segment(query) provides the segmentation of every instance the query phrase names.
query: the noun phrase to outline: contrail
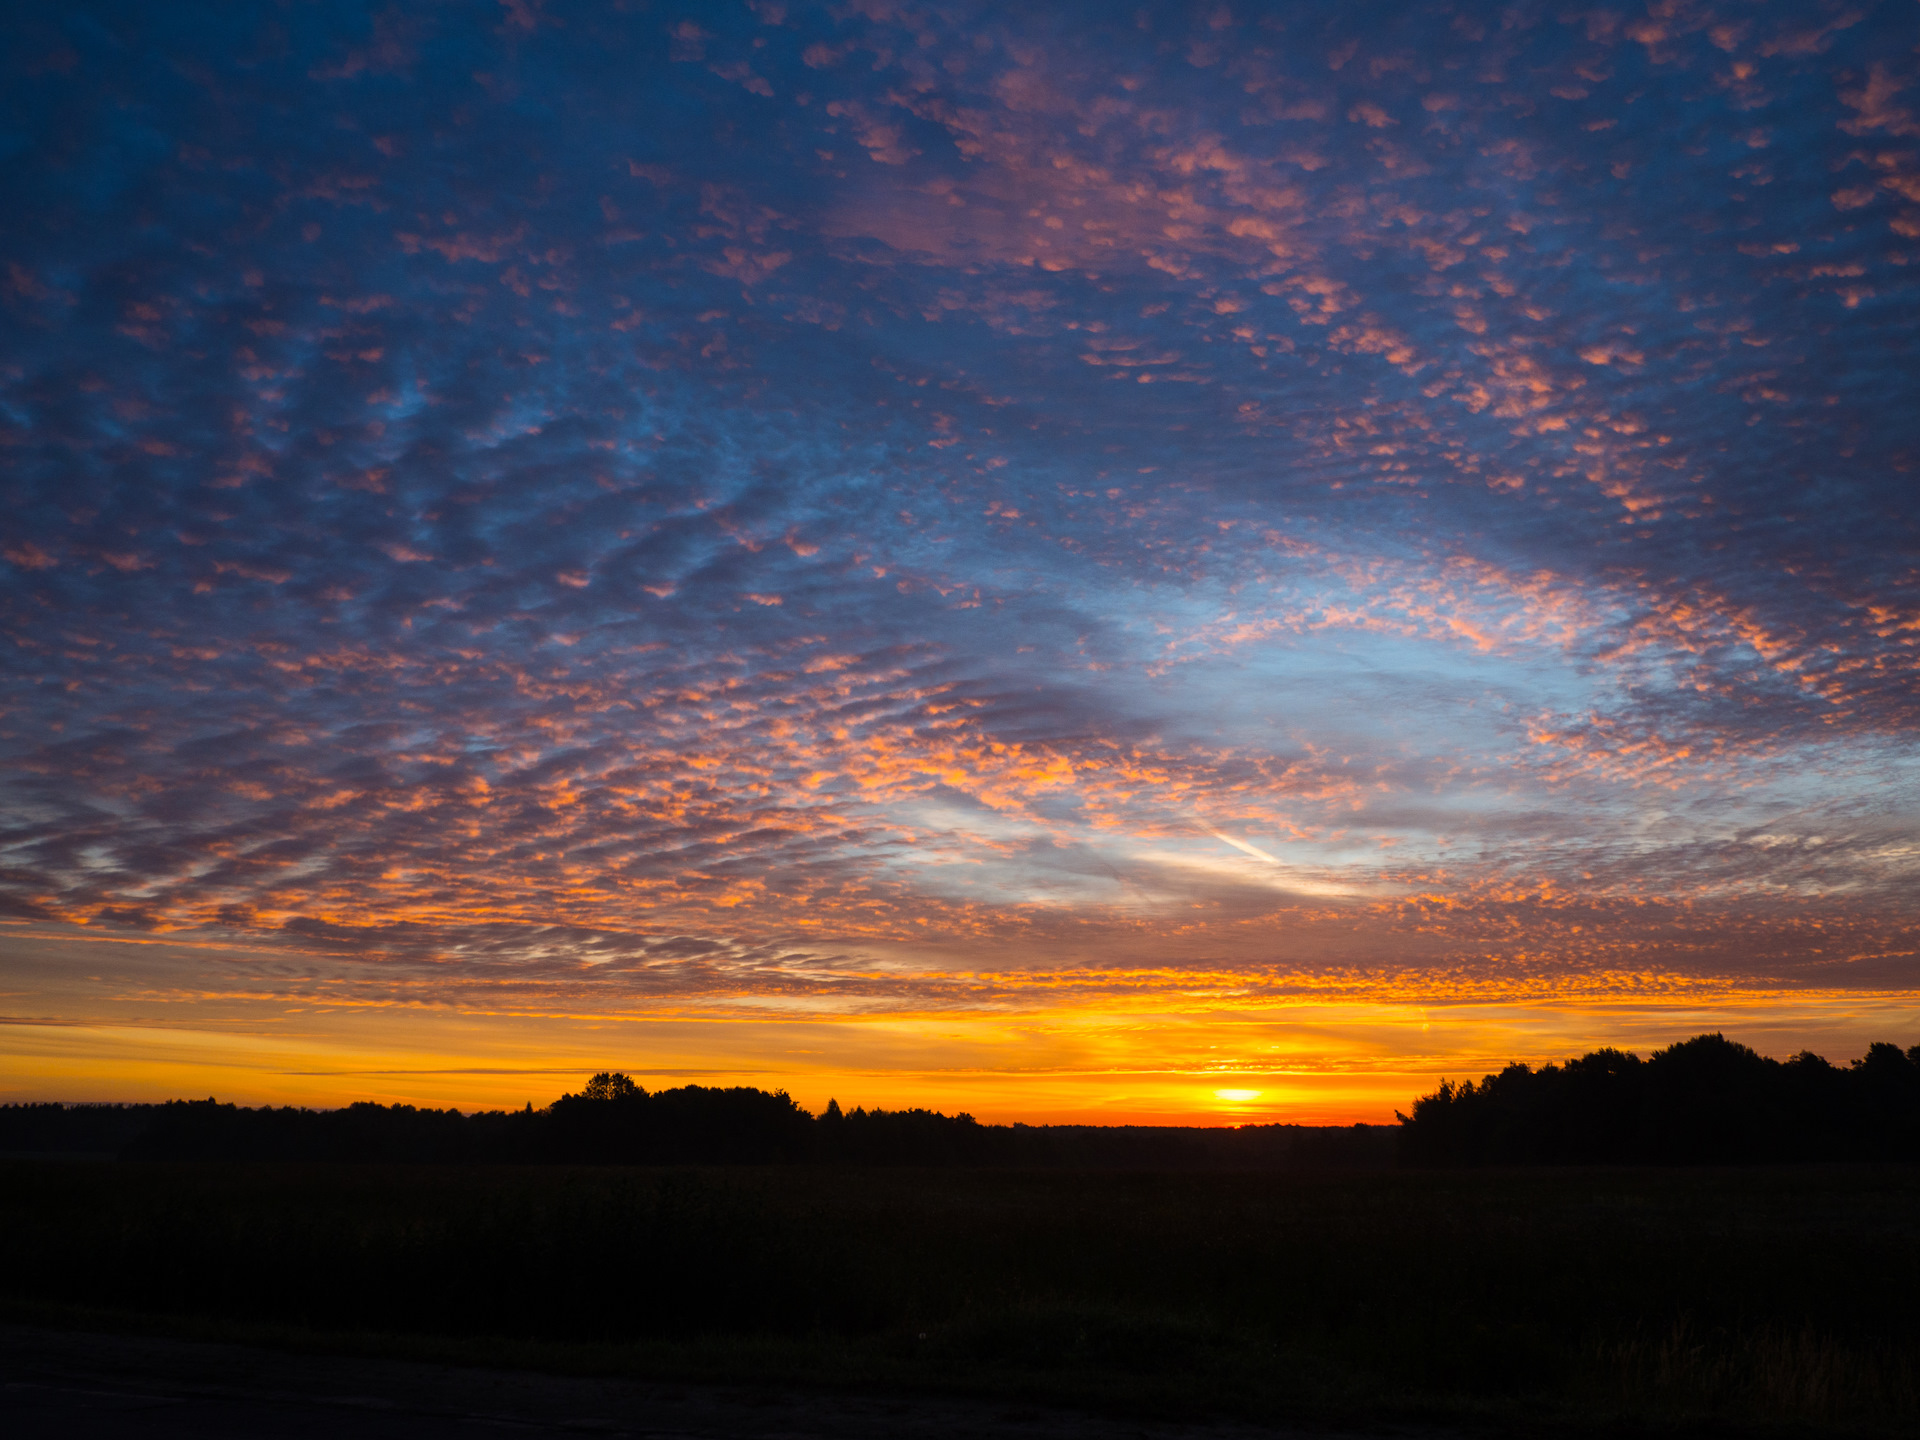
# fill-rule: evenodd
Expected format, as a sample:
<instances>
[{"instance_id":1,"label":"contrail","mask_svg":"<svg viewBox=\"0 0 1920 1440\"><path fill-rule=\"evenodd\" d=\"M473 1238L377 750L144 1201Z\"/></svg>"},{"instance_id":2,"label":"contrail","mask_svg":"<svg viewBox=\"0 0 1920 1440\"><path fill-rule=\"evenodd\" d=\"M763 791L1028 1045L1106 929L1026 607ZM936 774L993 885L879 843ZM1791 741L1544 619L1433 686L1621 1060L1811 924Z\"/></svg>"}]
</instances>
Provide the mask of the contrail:
<instances>
[{"instance_id":1,"label":"contrail","mask_svg":"<svg viewBox=\"0 0 1920 1440\"><path fill-rule=\"evenodd\" d=\"M1275 865L1283 864L1277 858L1253 844L1206 826L1210 835L1254 857Z\"/></svg>"}]
</instances>

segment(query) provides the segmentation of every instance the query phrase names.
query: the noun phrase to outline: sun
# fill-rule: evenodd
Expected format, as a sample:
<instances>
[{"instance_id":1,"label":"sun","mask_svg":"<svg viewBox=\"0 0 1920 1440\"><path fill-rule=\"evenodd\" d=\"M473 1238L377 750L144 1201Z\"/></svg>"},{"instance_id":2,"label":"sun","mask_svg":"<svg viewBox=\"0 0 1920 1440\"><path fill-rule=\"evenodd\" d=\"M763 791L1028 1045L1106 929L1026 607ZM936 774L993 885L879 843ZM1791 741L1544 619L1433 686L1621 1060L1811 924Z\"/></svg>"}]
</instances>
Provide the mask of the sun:
<instances>
[{"instance_id":1,"label":"sun","mask_svg":"<svg viewBox=\"0 0 1920 1440\"><path fill-rule=\"evenodd\" d=\"M1252 1101L1260 1097L1262 1091L1250 1089L1220 1089L1213 1092L1216 1099L1232 1103L1244 1103Z\"/></svg>"}]
</instances>

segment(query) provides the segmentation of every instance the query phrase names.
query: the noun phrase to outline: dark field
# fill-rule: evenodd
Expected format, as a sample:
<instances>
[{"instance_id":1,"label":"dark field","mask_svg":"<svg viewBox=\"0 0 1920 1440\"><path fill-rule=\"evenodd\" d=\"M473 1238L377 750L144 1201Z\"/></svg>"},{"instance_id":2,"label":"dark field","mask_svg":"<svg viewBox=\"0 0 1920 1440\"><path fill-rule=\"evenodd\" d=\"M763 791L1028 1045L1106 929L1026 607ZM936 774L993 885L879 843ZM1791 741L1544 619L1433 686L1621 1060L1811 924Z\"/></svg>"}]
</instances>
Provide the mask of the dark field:
<instances>
[{"instance_id":1,"label":"dark field","mask_svg":"<svg viewBox=\"0 0 1920 1440\"><path fill-rule=\"evenodd\" d=\"M1920 1169L1879 1168L1188 1174L947 1170L520 1168L97 1164L15 1161L0 1165L0 1282L12 1318L585 1373L969 1394L1067 1403L1135 1414L1326 1422L1448 1421L1522 1428L1715 1423L1736 1430L1913 1432L1920 1403Z\"/></svg>"}]
</instances>

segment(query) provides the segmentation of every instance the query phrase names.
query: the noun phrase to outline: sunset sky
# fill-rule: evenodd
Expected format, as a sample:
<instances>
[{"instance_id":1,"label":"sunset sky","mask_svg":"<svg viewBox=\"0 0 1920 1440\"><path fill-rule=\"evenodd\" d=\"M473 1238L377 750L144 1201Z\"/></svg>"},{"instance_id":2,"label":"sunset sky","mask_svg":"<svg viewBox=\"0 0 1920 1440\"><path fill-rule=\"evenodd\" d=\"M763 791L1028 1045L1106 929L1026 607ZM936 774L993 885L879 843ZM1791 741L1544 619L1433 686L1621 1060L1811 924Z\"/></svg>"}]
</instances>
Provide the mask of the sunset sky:
<instances>
[{"instance_id":1,"label":"sunset sky","mask_svg":"<svg viewBox=\"0 0 1920 1440\"><path fill-rule=\"evenodd\" d=\"M1000 1120L1383 1121L1442 1076L1719 1029L1772 1055L1920 1041L1920 14L1913 0L1616 4L503 3L75 4L14 13L0 37L0 1098L541 1103L607 1066L643 1082L781 1086L803 1104L928 1105Z\"/></svg>"}]
</instances>

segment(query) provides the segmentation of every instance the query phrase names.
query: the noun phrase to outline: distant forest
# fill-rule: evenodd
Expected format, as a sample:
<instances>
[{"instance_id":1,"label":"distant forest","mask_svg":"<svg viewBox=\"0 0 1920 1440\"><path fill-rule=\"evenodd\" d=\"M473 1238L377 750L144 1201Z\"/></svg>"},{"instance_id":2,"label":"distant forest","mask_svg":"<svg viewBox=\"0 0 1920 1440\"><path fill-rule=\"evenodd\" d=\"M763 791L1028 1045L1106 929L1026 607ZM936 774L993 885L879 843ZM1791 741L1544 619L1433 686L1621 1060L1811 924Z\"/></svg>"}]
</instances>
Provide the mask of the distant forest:
<instances>
[{"instance_id":1,"label":"distant forest","mask_svg":"<svg viewBox=\"0 0 1920 1440\"><path fill-rule=\"evenodd\" d=\"M1819 1161L1920 1161L1920 1048L1874 1043L1865 1056L1842 1068L1806 1050L1782 1062L1710 1033L1656 1051L1647 1060L1610 1048L1536 1070L1518 1062L1476 1083L1446 1083L1414 1103L1412 1115L1400 1115L1400 1161L1412 1165L1556 1164L1712 1164Z\"/></svg>"},{"instance_id":2,"label":"distant forest","mask_svg":"<svg viewBox=\"0 0 1920 1440\"><path fill-rule=\"evenodd\" d=\"M215 1160L627 1164L823 1164L1199 1170L1522 1164L1727 1164L1814 1161L1920 1161L1920 1046L1877 1045L1844 1068L1805 1051L1781 1063L1713 1033L1658 1050L1647 1060L1611 1048L1536 1069L1517 1063L1478 1082L1444 1083L1392 1126L1318 1127L1278 1124L1228 1128L991 1124L921 1109L806 1112L783 1091L687 1086L650 1093L622 1073L605 1072L544 1108L472 1113L363 1102L332 1110L239 1106L210 1099L146 1104L15 1104L0 1106L0 1155L83 1154L133 1160Z\"/></svg>"},{"instance_id":3,"label":"distant forest","mask_svg":"<svg viewBox=\"0 0 1920 1440\"><path fill-rule=\"evenodd\" d=\"M472 1113L360 1102L335 1110L245 1108L211 1099L147 1104L21 1104L0 1106L0 1154L87 1154L131 1160L223 1160L627 1164L823 1164L1192 1170L1312 1167L1383 1168L1394 1163L1394 1126L1315 1127L1266 1125L1230 1128L991 1125L921 1109L843 1111L834 1101L816 1118L781 1091L689 1086L649 1093L622 1073L604 1073L544 1108Z\"/></svg>"}]
</instances>

